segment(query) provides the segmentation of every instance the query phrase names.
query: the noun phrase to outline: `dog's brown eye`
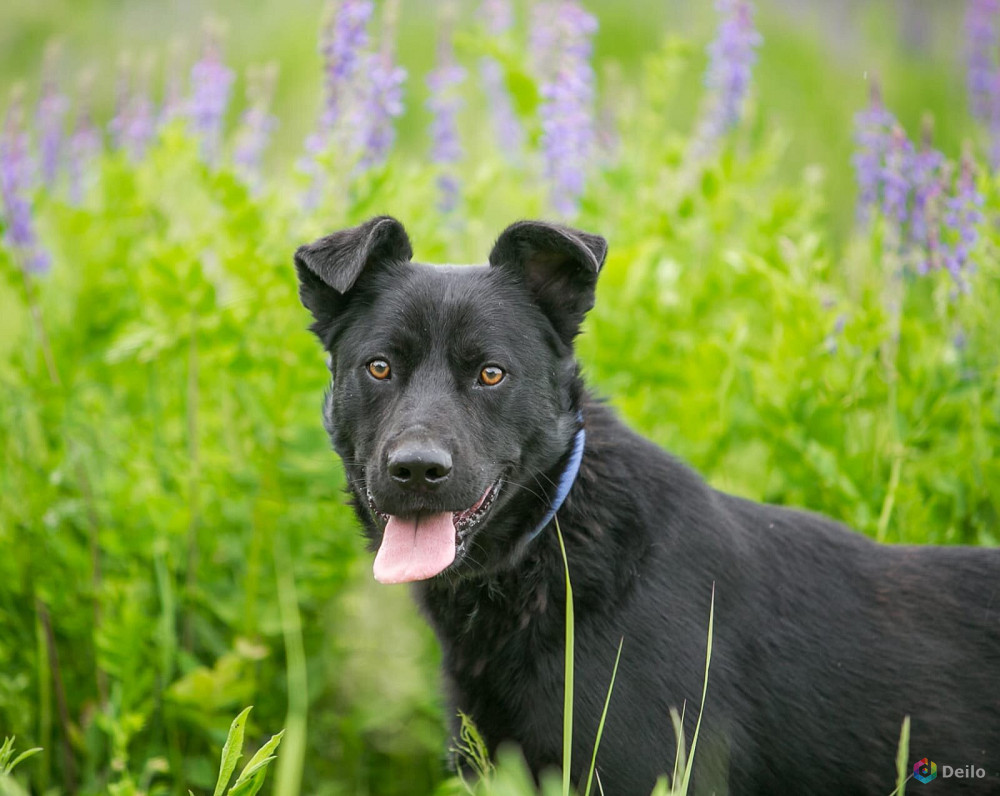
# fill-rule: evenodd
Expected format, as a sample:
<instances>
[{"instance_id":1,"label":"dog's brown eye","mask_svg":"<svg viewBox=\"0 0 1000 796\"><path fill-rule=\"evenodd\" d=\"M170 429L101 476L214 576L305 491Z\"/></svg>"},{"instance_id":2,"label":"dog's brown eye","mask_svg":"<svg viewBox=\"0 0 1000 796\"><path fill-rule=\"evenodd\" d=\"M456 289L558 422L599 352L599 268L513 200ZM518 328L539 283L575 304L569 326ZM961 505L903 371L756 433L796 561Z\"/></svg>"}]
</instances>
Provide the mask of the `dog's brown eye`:
<instances>
[{"instance_id":1,"label":"dog's brown eye","mask_svg":"<svg viewBox=\"0 0 1000 796\"><path fill-rule=\"evenodd\" d=\"M505 373L502 369L496 366L487 366L482 369L479 375L479 379L482 384L486 386L494 386L498 384L503 380Z\"/></svg>"},{"instance_id":2,"label":"dog's brown eye","mask_svg":"<svg viewBox=\"0 0 1000 796\"><path fill-rule=\"evenodd\" d=\"M389 364L385 360L377 359L368 363L367 368L370 374L377 380L385 380L389 378L391 372Z\"/></svg>"}]
</instances>

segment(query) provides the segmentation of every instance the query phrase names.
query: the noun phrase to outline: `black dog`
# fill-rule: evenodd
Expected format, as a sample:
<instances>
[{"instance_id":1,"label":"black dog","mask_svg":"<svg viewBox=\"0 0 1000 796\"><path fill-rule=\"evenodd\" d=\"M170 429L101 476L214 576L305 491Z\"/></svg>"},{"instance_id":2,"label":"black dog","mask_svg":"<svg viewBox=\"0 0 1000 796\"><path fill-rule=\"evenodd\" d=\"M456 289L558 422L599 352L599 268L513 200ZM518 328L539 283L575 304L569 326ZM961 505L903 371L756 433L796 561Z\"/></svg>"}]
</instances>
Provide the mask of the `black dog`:
<instances>
[{"instance_id":1,"label":"black dog","mask_svg":"<svg viewBox=\"0 0 1000 796\"><path fill-rule=\"evenodd\" d=\"M565 594L563 564L552 516L557 508L575 596L575 723L572 776L585 776L619 641L625 640L597 765L604 793L647 796L659 774L672 770L675 745L669 709L685 706L688 742L701 701L710 603L715 590L715 627L706 703L694 766L694 793L747 794L887 794L894 788L897 745L904 716L912 717L910 763L924 757L935 763L943 793L1000 794L1000 549L884 546L820 516L751 502L717 492L688 468L629 430L585 392L571 346L593 297L607 245L602 238L547 223L519 222L501 233L484 267L438 267L415 264L405 229L393 218L381 217L299 248L295 257L303 302L316 319L312 327L329 353L333 382L324 409L325 425L345 467L357 514L377 554L373 572L381 582L415 581L415 596L440 639L453 706L471 715L491 750L505 740L517 742L534 772L561 763Z\"/></svg>"}]
</instances>

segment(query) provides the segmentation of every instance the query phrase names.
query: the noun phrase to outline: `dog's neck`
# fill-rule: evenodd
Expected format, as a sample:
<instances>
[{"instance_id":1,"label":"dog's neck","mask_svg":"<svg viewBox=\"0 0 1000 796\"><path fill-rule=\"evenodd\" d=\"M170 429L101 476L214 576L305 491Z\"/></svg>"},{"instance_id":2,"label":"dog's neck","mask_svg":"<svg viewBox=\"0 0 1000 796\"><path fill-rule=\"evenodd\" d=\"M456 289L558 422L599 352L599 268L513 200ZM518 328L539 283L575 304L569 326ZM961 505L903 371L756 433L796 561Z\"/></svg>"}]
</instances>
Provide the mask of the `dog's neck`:
<instances>
[{"instance_id":1,"label":"dog's neck","mask_svg":"<svg viewBox=\"0 0 1000 796\"><path fill-rule=\"evenodd\" d=\"M586 436L582 411L577 413L577 419L579 427L575 436L569 459L558 481L556 492L553 497L549 508L543 517L533 530L526 536L525 543L530 542L542 532L556 516L570 491L577 477L583 457Z\"/></svg>"}]
</instances>

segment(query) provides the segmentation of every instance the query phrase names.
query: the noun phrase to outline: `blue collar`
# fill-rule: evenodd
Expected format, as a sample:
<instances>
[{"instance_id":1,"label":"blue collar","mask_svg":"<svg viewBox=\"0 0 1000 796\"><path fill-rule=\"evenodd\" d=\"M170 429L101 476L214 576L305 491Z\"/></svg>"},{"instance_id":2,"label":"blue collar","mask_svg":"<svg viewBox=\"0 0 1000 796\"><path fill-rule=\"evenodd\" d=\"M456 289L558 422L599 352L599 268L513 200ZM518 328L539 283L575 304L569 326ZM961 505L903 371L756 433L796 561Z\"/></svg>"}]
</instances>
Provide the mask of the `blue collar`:
<instances>
[{"instance_id":1,"label":"blue collar","mask_svg":"<svg viewBox=\"0 0 1000 796\"><path fill-rule=\"evenodd\" d=\"M575 436L573 447L569 460L559 480L551 505L539 523L528 536L526 541L530 542L550 523L565 500L577 477L582 460L585 442L585 432L582 412L578 412L577 419L580 427Z\"/></svg>"}]
</instances>

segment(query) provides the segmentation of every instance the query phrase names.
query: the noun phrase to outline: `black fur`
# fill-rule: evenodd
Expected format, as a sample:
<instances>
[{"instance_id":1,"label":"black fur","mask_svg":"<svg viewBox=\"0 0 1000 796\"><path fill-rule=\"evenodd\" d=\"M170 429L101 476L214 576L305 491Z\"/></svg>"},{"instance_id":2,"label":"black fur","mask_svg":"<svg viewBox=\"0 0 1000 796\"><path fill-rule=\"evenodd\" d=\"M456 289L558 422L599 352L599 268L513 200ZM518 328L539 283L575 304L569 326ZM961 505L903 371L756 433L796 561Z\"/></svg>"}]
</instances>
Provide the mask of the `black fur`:
<instances>
[{"instance_id":1,"label":"black fur","mask_svg":"<svg viewBox=\"0 0 1000 796\"><path fill-rule=\"evenodd\" d=\"M597 764L604 793L644 796L673 764L675 741L669 710L684 708L689 742L701 699L712 585L716 618L707 698L694 768L694 793L747 794L888 794L894 786L896 749L903 717L912 716L910 762L925 756L938 763L941 793L1000 794L1000 550L956 547L883 546L822 516L743 500L715 491L690 469L632 432L583 390L571 343L592 300L607 244L599 237L540 222L519 222L501 234L485 268L414 265L403 226L384 216L303 247L296 254L302 299L316 319L315 330L331 354L332 387L325 407L325 424L345 466L359 519L374 550L384 527L373 507L389 514L463 510L499 478L500 490L483 523L462 541L455 564L438 576L415 585L416 598L440 640L452 706L472 716L492 751L506 739L518 743L533 771L561 764L565 593L562 561L553 525L529 542L528 534L544 515L567 459L582 410L587 437L581 470L559 514L576 600L574 780L585 775L618 643L625 642ZM452 476L441 489L421 493L403 490L386 475L386 452L415 436L447 449L453 460ZM942 779L942 766L985 768L986 779ZM485 364L501 365L508 375L496 388L476 382ZM379 383L364 368L375 357L391 363L393 378Z\"/></svg>"}]
</instances>

